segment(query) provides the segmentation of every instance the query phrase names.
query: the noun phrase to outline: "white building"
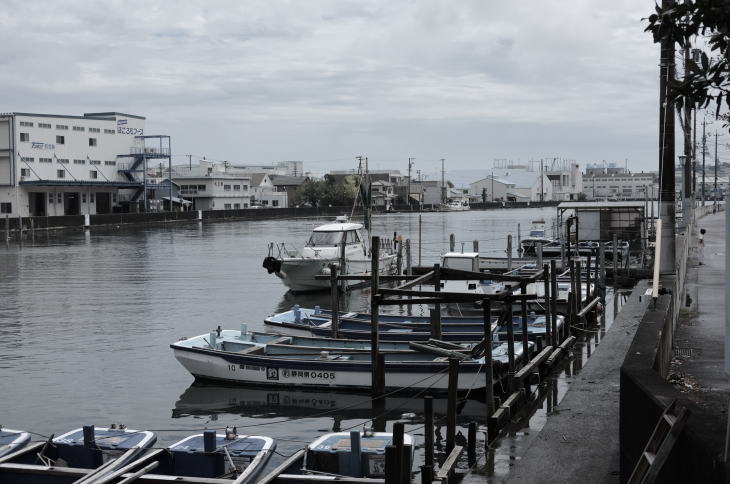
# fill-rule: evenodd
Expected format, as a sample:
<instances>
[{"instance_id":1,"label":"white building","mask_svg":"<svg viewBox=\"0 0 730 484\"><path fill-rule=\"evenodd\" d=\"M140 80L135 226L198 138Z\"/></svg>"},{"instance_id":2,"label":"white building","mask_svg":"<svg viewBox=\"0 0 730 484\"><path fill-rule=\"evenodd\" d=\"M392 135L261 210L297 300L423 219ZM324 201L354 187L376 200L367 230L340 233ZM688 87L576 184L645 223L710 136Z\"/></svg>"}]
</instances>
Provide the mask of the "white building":
<instances>
[{"instance_id":1,"label":"white building","mask_svg":"<svg viewBox=\"0 0 730 484\"><path fill-rule=\"evenodd\" d=\"M87 113L81 116L21 113L0 114L0 216L44 216L110 213L118 206L122 198L129 199L142 192L142 183L128 170L130 161L145 149L145 117L113 112L100 113Z\"/></svg>"},{"instance_id":2,"label":"white building","mask_svg":"<svg viewBox=\"0 0 730 484\"><path fill-rule=\"evenodd\" d=\"M516 201L520 202L541 201L540 192L544 193L541 200L548 201L553 199L553 184L545 173L541 178L539 172L533 172L525 170L501 169L496 169L488 176L470 184L469 191L473 200L480 201L484 193L486 201Z\"/></svg>"},{"instance_id":3,"label":"white building","mask_svg":"<svg viewBox=\"0 0 730 484\"><path fill-rule=\"evenodd\" d=\"M265 173L271 175L298 176L304 176L303 165L303 161L280 161L270 164L263 164L259 165L253 164L249 164L231 163L228 165L229 171L244 174Z\"/></svg>"},{"instance_id":4,"label":"white building","mask_svg":"<svg viewBox=\"0 0 730 484\"><path fill-rule=\"evenodd\" d=\"M252 205L270 208L288 208L288 195L285 190L277 188L273 183L269 175L265 173L254 173L249 175L251 178L251 201Z\"/></svg>"},{"instance_id":5,"label":"white building","mask_svg":"<svg viewBox=\"0 0 730 484\"><path fill-rule=\"evenodd\" d=\"M600 168L589 165L583 179L583 192L588 200L643 200L646 192L649 198L658 194L657 174L652 172L631 173L622 168Z\"/></svg>"},{"instance_id":6,"label":"white building","mask_svg":"<svg viewBox=\"0 0 730 484\"><path fill-rule=\"evenodd\" d=\"M224 210L249 208L251 203L251 177L247 175L226 172L226 165L207 162L200 165L187 166L181 165L173 167L172 179L178 186L178 193L181 198L192 201L192 210Z\"/></svg>"}]
</instances>

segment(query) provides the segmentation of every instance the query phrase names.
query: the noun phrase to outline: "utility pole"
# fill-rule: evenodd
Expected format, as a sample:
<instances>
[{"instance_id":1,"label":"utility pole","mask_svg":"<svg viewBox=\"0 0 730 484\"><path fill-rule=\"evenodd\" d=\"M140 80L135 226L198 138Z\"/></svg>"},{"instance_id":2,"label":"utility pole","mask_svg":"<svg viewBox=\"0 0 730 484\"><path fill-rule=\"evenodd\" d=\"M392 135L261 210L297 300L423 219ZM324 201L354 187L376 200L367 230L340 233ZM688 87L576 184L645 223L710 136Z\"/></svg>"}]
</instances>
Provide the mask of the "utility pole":
<instances>
[{"instance_id":1,"label":"utility pole","mask_svg":"<svg viewBox=\"0 0 730 484\"><path fill-rule=\"evenodd\" d=\"M422 211L423 197L423 186L421 182L421 170L416 170L418 178L419 188L419 212Z\"/></svg>"},{"instance_id":2,"label":"utility pole","mask_svg":"<svg viewBox=\"0 0 730 484\"><path fill-rule=\"evenodd\" d=\"M185 155L189 158L189 170L192 171L192 156L191 154L187 154L189 155Z\"/></svg>"},{"instance_id":3,"label":"utility pole","mask_svg":"<svg viewBox=\"0 0 730 484\"><path fill-rule=\"evenodd\" d=\"M716 212L717 208L717 181L718 159L718 134L716 130L715 137L715 149L714 172L714 178L713 201L713 212Z\"/></svg>"},{"instance_id":4,"label":"utility pole","mask_svg":"<svg viewBox=\"0 0 730 484\"><path fill-rule=\"evenodd\" d=\"M693 110L689 102L684 102L684 123L683 127L684 139L684 158L683 175L684 181L683 185L684 199L682 200L683 214L683 225L687 227L691 218L691 210L693 210L693 202L692 163L693 155L691 135L691 122ZM689 76L688 68L690 57L690 43L686 39L684 47L684 76L686 82Z\"/></svg>"},{"instance_id":5,"label":"utility pole","mask_svg":"<svg viewBox=\"0 0 730 484\"><path fill-rule=\"evenodd\" d=\"M706 136L706 119L703 119L702 128L703 126L702 139L702 199L702 204L704 207L706 198L705 189L705 174L706 176L705 167L705 157L707 149L706 144L707 139Z\"/></svg>"},{"instance_id":6,"label":"utility pole","mask_svg":"<svg viewBox=\"0 0 730 484\"><path fill-rule=\"evenodd\" d=\"M540 177L541 185L540 202L544 202L544 192L543 167L544 161L545 160L541 159L540 164Z\"/></svg>"},{"instance_id":7,"label":"utility pole","mask_svg":"<svg viewBox=\"0 0 730 484\"><path fill-rule=\"evenodd\" d=\"M411 196L410 198L411 192L411 169L413 165L413 160L415 160L415 158L408 157L408 190L407 197L406 197L409 208L410 210L411 208Z\"/></svg>"},{"instance_id":8,"label":"utility pole","mask_svg":"<svg viewBox=\"0 0 730 484\"><path fill-rule=\"evenodd\" d=\"M446 159L442 158L440 159L441 163L441 203L444 204L446 203L446 197L447 191L445 183L445 177L444 164L445 160Z\"/></svg>"},{"instance_id":9,"label":"utility pole","mask_svg":"<svg viewBox=\"0 0 730 484\"><path fill-rule=\"evenodd\" d=\"M668 33L661 40L660 79L659 145L660 163L659 169L660 179L660 200L659 214L662 222L660 258L660 275L675 274L675 176L674 103L670 102L667 95L669 82L674 79L674 60L675 52L674 41ZM676 5L675 0L662 0L662 9L667 10Z\"/></svg>"}]
</instances>

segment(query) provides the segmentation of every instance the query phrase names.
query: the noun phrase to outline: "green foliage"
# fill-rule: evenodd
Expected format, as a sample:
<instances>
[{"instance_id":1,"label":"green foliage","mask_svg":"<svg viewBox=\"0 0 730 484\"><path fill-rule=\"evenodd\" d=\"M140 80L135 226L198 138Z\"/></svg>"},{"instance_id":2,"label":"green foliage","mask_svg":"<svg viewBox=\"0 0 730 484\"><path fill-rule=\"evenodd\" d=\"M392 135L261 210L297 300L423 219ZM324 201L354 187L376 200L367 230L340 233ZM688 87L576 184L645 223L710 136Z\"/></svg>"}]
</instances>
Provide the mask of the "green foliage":
<instances>
[{"instance_id":1,"label":"green foliage","mask_svg":"<svg viewBox=\"0 0 730 484\"><path fill-rule=\"evenodd\" d=\"M344 183L335 183L333 179L323 180L310 180L303 183L297 190L295 194L295 204L306 204L313 207L333 205L334 206L347 206L353 204L357 188L357 181L347 180L351 177L347 177Z\"/></svg>"},{"instance_id":2,"label":"green foliage","mask_svg":"<svg viewBox=\"0 0 730 484\"><path fill-rule=\"evenodd\" d=\"M655 13L647 17L648 25L645 30L652 33L655 44L668 37L682 47L696 36L704 37L712 55L702 52L697 62L690 58L687 67L687 75L685 79L671 80L669 84L669 99L677 104L681 109L685 102L702 109L714 103L717 118L722 117L727 121L727 109L730 109L730 32L730 3L726 0L687 0L680 4L670 6L664 9L655 5Z\"/></svg>"}]
</instances>

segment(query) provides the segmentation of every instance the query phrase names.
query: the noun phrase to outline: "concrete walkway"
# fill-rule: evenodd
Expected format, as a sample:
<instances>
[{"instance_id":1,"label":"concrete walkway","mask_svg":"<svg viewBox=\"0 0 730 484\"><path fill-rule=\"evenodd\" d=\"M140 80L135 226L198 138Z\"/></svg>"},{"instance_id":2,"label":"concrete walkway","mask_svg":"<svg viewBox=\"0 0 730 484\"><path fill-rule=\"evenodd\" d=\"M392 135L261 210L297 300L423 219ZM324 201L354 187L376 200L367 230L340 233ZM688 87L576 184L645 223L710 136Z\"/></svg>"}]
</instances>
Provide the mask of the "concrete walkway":
<instances>
[{"instance_id":1,"label":"concrete walkway","mask_svg":"<svg viewBox=\"0 0 730 484\"><path fill-rule=\"evenodd\" d=\"M699 251L695 249L691 250L687 278L687 292L692 301L690 307L681 312L675 336L675 358L672 363L669 380L684 393L686 397L725 421L730 397L730 380L724 371L725 313L725 243L726 213L723 211L700 218L696 229L706 228L704 256L702 261L699 260ZM713 432L724 438L724 427Z\"/></svg>"},{"instance_id":2,"label":"concrete walkway","mask_svg":"<svg viewBox=\"0 0 730 484\"><path fill-rule=\"evenodd\" d=\"M507 482L522 483L619 483L619 409L620 369L639 323L645 312L649 298L641 296L649 286L647 281L642 281L636 287L604 338L586 364L557 408L557 412L549 417L545 426L523 456L516 463Z\"/></svg>"}]
</instances>

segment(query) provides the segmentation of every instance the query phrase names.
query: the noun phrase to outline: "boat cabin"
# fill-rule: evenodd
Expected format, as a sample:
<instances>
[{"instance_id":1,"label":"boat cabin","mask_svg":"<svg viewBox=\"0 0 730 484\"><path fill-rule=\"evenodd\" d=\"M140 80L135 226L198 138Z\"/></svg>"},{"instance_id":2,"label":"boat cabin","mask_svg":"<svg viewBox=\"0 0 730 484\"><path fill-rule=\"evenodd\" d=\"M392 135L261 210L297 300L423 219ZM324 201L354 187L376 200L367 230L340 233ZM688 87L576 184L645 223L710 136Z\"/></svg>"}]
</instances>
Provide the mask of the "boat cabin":
<instances>
[{"instance_id":1,"label":"boat cabin","mask_svg":"<svg viewBox=\"0 0 730 484\"><path fill-rule=\"evenodd\" d=\"M344 241L345 258L357 254L364 255L367 253L366 238L362 231L364 225L357 223L330 223L315 228L302 251L302 257L329 258L338 258L342 256L342 249Z\"/></svg>"},{"instance_id":2,"label":"boat cabin","mask_svg":"<svg viewBox=\"0 0 730 484\"><path fill-rule=\"evenodd\" d=\"M450 252L444 254L442 257L441 264L443 268L447 268L466 271L479 272L479 253L475 252Z\"/></svg>"}]
</instances>

